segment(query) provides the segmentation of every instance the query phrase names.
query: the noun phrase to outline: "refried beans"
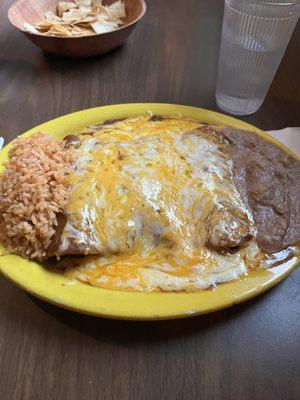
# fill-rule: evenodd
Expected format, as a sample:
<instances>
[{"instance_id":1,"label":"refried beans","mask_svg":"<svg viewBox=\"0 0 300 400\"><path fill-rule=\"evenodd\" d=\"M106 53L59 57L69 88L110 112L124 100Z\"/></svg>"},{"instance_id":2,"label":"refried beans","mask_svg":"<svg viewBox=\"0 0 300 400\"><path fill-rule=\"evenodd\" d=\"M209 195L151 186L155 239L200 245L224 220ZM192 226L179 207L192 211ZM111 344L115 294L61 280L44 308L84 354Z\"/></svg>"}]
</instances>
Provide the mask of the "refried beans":
<instances>
[{"instance_id":1,"label":"refried beans","mask_svg":"<svg viewBox=\"0 0 300 400\"><path fill-rule=\"evenodd\" d=\"M267 253L274 253L295 244L300 241L300 162L275 145L264 140L254 133L226 128L221 131L228 145L233 163L233 177L235 185L241 195L244 202L252 212L257 231L257 242L261 249Z\"/></svg>"}]
</instances>

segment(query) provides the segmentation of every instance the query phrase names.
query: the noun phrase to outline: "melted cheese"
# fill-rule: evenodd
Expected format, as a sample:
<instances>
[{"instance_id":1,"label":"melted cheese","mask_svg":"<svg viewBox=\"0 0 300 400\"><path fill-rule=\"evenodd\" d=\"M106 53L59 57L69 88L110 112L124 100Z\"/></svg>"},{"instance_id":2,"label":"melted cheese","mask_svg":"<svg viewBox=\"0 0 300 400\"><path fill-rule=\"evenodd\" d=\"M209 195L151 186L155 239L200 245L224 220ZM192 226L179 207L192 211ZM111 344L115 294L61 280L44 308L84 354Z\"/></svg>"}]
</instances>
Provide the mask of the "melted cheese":
<instances>
[{"instance_id":1,"label":"melted cheese","mask_svg":"<svg viewBox=\"0 0 300 400\"><path fill-rule=\"evenodd\" d=\"M116 289L151 290L191 290L203 288L246 274L248 260L263 256L254 243L255 252L250 256L246 248L232 255L222 255L206 248L209 220L214 211L221 213L228 209L231 213L242 215L248 225L252 225L252 217L234 186L231 177L231 161L226 146L213 136L198 130L200 122L181 119L168 119L152 122L146 117L130 118L110 126L105 126L91 136L81 135L82 144L78 150L77 162L71 174L72 188L71 197L66 209L67 222L60 245L60 252L65 253L70 246L84 247L86 254L99 254L84 257L76 267L67 269L68 275L97 286ZM230 225L221 224L216 232L231 229Z\"/></svg>"}]
</instances>

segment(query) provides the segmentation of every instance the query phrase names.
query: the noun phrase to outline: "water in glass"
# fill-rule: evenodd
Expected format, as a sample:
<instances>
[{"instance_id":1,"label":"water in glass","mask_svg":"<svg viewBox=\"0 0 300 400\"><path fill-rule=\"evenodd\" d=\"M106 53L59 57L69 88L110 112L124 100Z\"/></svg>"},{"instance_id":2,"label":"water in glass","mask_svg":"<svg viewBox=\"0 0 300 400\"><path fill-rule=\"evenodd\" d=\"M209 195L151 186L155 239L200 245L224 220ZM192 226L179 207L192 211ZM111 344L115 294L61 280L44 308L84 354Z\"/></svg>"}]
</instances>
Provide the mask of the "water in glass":
<instances>
[{"instance_id":1,"label":"water in glass","mask_svg":"<svg viewBox=\"0 0 300 400\"><path fill-rule=\"evenodd\" d=\"M232 114L243 115L254 113L262 104L283 56L298 19L300 11L300 5L299 1L275 0L225 0L225 7L223 24L216 97L217 103L220 108Z\"/></svg>"}]
</instances>

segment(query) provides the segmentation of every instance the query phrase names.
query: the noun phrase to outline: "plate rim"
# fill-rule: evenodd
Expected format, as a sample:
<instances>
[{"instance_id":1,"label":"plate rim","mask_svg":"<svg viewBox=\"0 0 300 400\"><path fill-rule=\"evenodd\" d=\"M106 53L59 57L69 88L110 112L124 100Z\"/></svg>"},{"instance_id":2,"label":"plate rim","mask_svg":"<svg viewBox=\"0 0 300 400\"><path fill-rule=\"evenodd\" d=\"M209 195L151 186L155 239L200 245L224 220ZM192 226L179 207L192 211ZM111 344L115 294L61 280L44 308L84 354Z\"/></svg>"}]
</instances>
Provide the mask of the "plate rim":
<instances>
[{"instance_id":1,"label":"plate rim","mask_svg":"<svg viewBox=\"0 0 300 400\"><path fill-rule=\"evenodd\" d=\"M59 284L57 291L61 286L70 288L59 299L53 296L53 290L48 287L39 286L30 280L26 274L26 268L39 264L25 260L21 256L12 255L0 256L0 272L8 279L28 293L44 301L69 310L89 315L114 319L135 320L161 320L183 318L217 311L252 298L266 291L284 279L296 268L300 261L295 259L293 263L286 266L275 267L271 270L263 273L271 274L268 278L253 278L252 273L242 279L222 284L218 286L214 293L208 290L188 293L146 293L119 291L97 288L84 284L77 284L73 286L64 286L63 284L67 279L62 275L47 271L39 266L38 270L42 272L41 276L47 280L47 273L57 275L54 281ZM268 141L273 143L299 160L297 156L288 148L265 132L249 124L232 117L217 112L195 107L165 103L125 103L91 108L78 111L55 118L32 128L19 136L26 137L38 131L44 130L57 124L68 127L70 124L78 127L79 121L84 120L86 115L94 119L99 112L98 122L104 119L100 114L110 114L126 116L126 111L128 116L146 114L151 110L162 115L170 115L170 110L174 111L173 115L180 113L184 117L192 117L194 113L202 115L202 122L218 121L225 125L229 124L239 129L249 129ZM147 308L149 302L158 305L160 301L152 301L156 298L171 299L171 303L162 311ZM185 301L189 297L199 301L198 307L191 309L181 307L179 299ZM13 140L0 151L0 163L2 164L5 157L14 140ZM116 308L114 303L108 303L111 297L125 302L125 307ZM102 308L90 303L94 298L106 302L106 306ZM132 309L134 298L141 300L141 305ZM77 295L81 292L89 296L78 302ZM210 305L201 303L201 297L206 298L210 301ZM238 293L243 286L245 290L236 295L235 287ZM95 295L96 291L102 293L102 297ZM25 265L25 272L19 273ZM12 263L18 267L7 266ZM172 307L172 298L176 304ZM126 309L129 300L129 310ZM82 128L87 125L83 122ZM225 289L232 288L231 292ZM255 284L255 279L260 282ZM124 306L120 302L119 306ZM94 295L90 294L94 291Z\"/></svg>"}]
</instances>

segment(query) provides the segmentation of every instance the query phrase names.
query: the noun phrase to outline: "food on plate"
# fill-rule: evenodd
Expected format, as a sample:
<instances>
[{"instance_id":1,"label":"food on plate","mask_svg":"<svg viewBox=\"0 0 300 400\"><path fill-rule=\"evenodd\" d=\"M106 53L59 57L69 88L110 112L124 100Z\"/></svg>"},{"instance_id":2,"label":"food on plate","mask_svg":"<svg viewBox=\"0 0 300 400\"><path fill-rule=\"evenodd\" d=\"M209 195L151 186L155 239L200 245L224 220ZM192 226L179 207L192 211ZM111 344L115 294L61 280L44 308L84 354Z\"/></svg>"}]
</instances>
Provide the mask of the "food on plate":
<instances>
[{"instance_id":1,"label":"food on plate","mask_svg":"<svg viewBox=\"0 0 300 400\"><path fill-rule=\"evenodd\" d=\"M252 269L265 269L283 262L299 251L300 230L299 189L300 162L273 144L266 141L254 133L205 124L184 118L152 115L109 120L90 126L77 135L69 134L61 141L40 132L27 138L17 139L9 153L9 160L0 179L0 238L7 250L30 259L43 260L56 255L58 268L62 268L67 276L102 288L144 291L192 291L206 288L241 277Z\"/></svg>"},{"instance_id":2,"label":"food on plate","mask_svg":"<svg viewBox=\"0 0 300 400\"><path fill-rule=\"evenodd\" d=\"M126 16L125 3L119 0L107 5L103 4L102 0L76 0L72 1L66 1L58 2L56 12L51 11L47 11L44 16L44 20L31 26L28 22L24 22L24 29L30 33L64 37L78 37L99 34L113 31L124 25L124 19Z\"/></svg>"},{"instance_id":3,"label":"food on plate","mask_svg":"<svg viewBox=\"0 0 300 400\"><path fill-rule=\"evenodd\" d=\"M1 242L6 246L7 250L31 259L41 259L47 257L47 250L55 233L57 224L57 214L66 206L70 193L69 169L75 159L71 149L66 150L64 145L51 136L39 133L29 137L17 139L9 154L9 161L0 179L0 230Z\"/></svg>"}]
</instances>

